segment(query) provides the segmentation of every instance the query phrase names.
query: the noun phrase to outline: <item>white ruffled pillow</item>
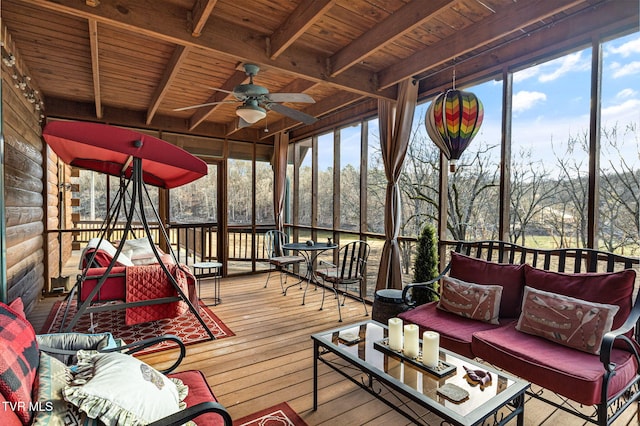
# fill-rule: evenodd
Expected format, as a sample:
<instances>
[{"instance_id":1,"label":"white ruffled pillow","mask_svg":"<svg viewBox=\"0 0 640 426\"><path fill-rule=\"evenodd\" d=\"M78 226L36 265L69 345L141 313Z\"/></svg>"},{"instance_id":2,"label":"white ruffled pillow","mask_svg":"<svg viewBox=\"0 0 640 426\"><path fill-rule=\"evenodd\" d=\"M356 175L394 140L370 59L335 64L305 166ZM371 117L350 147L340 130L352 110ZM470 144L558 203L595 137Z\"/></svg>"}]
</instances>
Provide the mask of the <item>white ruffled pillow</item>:
<instances>
[{"instance_id":1,"label":"white ruffled pillow","mask_svg":"<svg viewBox=\"0 0 640 426\"><path fill-rule=\"evenodd\" d=\"M145 265L159 263L148 239L149 238L137 238L139 239L127 240L125 241L122 253L123 253L136 265ZM156 247L160 255L164 254L160 249Z\"/></svg>"},{"instance_id":2,"label":"white ruffled pillow","mask_svg":"<svg viewBox=\"0 0 640 426\"><path fill-rule=\"evenodd\" d=\"M131 356L119 353L101 353L80 350L78 354L78 368L71 383L63 389L64 399L75 405L90 418L97 418L107 425L145 425L174 413L186 407L184 401L189 389L180 380L170 379L143 362Z\"/></svg>"},{"instance_id":3,"label":"white ruffled pillow","mask_svg":"<svg viewBox=\"0 0 640 426\"><path fill-rule=\"evenodd\" d=\"M80 261L79 268L83 270L83 261L85 257L86 252L90 249L102 250L106 252L112 258L114 257L117 251L117 248L113 246L110 242L104 239L100 240L100 238L92 238L87 245L83 250L80 257ZM134 264L128 256L126 256L122 251L118 256L117 261L124 266L133 266Z\"/></svg>"}]
</instances>

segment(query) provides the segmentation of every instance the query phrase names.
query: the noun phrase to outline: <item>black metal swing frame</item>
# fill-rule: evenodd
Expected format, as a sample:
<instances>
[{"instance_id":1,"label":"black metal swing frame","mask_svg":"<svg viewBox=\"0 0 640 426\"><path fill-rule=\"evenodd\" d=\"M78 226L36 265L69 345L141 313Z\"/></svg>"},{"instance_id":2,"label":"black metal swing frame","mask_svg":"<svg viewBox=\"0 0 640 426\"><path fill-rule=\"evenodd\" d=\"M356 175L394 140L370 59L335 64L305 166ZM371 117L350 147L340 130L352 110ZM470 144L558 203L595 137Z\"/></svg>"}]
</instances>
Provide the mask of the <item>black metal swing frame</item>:
<instances>
[{"instance_id":1,"label":"black metal swing frame","mask_svg":"<svg viewBox=\"0 0 640 426\"><path fill-rule=\"evenodd\" d=\"M126 221L121 238L115 253L103 275L99 276L96 285L83 302L78 296L78 310L66 325L70 303L85 281L89 278L87 273L95 258L97 250L92 253L76 282L67 299L67 304L60 327L60 331L70 332L84 314L97 312L118 310L135 307L184 301L212 340L216 338L196 308L191 302L165 264L153 240L150 227L144 211L145 199L152 209L159 226L161 236L164 240L171 256L178 267L182 268L170 243L168 235L151 200L150 196L143 178L143 171L142 158L130 156L128 162L122 168L123 173L120 177L120 185L116 198L116 202L103 222L100 240L108 239L118 221L120 212L124 210ZM134 216L137 211L144 230L156 259L176 292L176 296L124 303L95 305L92 302L109 277L119 276L111 273L123 248L129 234L134 234L132 225ZM132 168L130 177L125 177L124 172L131 164ZM130 193L128 206L127 197Z\"/></svg>"}]
</instances>

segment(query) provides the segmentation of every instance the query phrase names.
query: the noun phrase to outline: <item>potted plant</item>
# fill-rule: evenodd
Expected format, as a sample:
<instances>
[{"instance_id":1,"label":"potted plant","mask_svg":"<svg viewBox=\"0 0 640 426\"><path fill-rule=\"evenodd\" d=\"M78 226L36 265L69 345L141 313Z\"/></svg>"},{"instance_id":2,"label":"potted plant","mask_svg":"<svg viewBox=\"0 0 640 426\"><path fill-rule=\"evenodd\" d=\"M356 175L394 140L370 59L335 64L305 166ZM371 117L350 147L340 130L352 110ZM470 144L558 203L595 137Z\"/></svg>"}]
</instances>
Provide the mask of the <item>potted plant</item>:
<instances>
[{"instance_id":1,"label":"potted plant","mask_svg":"<svg viewBox=\"0 0 640 426\"><path fill-rule=\"evenodd\" d=\"M436 231L433 225L426 223L423 227L417 241L417 252L415 257L414 274L414 283L421 283L428 282L439 275L438 267L439 262L436 235ZM437 282L430 285L434 292L425 289L413 288L413 297L418 305L430 302L438 299L437 294L438 284Z\"/></svg>"}]
</instances>

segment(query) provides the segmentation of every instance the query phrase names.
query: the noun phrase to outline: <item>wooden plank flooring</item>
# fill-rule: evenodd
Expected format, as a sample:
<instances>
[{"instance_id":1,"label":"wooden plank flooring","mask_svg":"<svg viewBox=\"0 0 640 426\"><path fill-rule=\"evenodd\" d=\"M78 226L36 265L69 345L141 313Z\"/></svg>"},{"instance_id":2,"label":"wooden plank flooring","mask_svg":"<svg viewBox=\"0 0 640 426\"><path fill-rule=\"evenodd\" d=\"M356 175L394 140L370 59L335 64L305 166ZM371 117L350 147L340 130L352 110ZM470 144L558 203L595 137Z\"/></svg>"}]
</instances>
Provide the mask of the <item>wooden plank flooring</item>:
<instances>
[{"instance_id":1,"label":"wooden plank flooring","mask_svg":"<svg viewBox=\"0 0 640 426\"><path fill-rule=\"evenodd\" d=\"M285 401L310 425L407 425L412 424L386 405L324 365L320 366L318 411L313 412L313 346L309 335L339 326L336 302L327 292L324 311L319 310L322 291L309 288L306 305L301 306L302 292L298 287L291 288L286 297L281 294L277 275L273 276L267 289L263 288L266 274L223 279L221 285L222 304L209 307L236 335L228 338L187 346L187 356L180 369L202 369L217 397L235 419ZM586 423L536 400L527 400L525 425L581 425ZM345 325L366 319L362 305L355 301L348 301L342 312ZM59 298L45 298L29 317L37 331L41 328L52 303ZM147 362L160 367L169 362L171 350L142 357ZM638 425L637 406L629 410L614 425ZM213 293L210 282L203 281L202 296L206 302Z\"/></svg>"}]
</instances>

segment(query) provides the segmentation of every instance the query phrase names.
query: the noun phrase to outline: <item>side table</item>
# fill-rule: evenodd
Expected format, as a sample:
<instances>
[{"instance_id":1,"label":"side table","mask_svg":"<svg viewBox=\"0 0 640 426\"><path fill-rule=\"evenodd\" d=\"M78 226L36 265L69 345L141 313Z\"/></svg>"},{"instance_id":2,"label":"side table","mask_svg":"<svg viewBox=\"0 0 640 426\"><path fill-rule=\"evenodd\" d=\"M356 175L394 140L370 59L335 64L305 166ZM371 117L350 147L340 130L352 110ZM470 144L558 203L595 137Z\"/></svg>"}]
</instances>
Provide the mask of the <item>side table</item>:
<instances>
[{"instance_id":1,"label":"side table","mask_svg":"<svg viewBox=\"0 0 640 426\"><path fill-rule=\"evenodd\" d=\"M197 262L192 265L194 272L194 276L196 277L198 284L198 297L200 300L200 295L201 279L213 278L214 290L214 294L213 298L214 302L214 306L221 303L220 290L221 268L222 264L218 262Z\"/></svg>"}]
</instances>

